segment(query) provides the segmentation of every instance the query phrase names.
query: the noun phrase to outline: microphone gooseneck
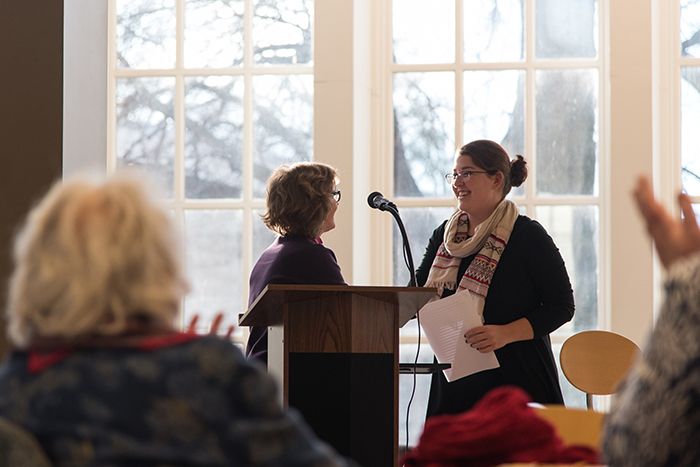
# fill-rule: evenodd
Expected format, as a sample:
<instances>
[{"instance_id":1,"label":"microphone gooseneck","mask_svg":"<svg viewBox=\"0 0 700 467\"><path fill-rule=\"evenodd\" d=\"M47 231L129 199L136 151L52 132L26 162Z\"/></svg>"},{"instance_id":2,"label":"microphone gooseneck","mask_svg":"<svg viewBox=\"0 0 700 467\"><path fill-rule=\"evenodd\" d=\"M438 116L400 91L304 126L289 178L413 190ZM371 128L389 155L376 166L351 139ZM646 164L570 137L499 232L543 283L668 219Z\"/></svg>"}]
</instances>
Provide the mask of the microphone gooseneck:
<instances>
[{"instance_id":1,"label":"microphone gooseneck","mask_svg":"<svg viewBox=\"0 0 700 467\"><path fill-rule=\"evenodd\" d=\"M406 231L402 221L399 215L398 209L395 204L386 198L378 191L373 191L368 197L368 203L371 208L378 209L382 211L387 211L392 214L396 221L402 236L403 242L403 250L404 260L409 270L410 280L409 286L417 286L414 264Z\"/></svg>"}]
</instances>

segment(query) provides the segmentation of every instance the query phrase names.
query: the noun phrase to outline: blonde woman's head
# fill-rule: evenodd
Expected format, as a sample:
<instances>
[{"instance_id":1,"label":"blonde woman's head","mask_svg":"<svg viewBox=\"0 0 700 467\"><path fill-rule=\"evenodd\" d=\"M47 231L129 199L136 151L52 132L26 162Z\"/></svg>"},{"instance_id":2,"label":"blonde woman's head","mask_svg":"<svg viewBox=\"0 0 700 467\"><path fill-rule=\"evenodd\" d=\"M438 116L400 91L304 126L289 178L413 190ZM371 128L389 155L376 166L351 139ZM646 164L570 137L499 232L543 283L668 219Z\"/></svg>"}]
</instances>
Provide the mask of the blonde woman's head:
<instances>
[{"instance_id":1,"label":"blonde woman's head","mask_svg":"<svg viewBox=\"0 0 700 467\"><path fill-rule=\"evenodd\" d=\"M123 333L130 319L137 318L168 326L173 326L181 297L187 290L179 253L179 242L169 216L149 195L144 181L131 175L118 175L101 182L78 179L56 184L43 199L29 214L25 224L15 239L14 252L15 268L10 280L7 312L10 339L20 348L26 348L36 336L72 338L88 335L113 335Z\"/></svg>"}]
</instances>

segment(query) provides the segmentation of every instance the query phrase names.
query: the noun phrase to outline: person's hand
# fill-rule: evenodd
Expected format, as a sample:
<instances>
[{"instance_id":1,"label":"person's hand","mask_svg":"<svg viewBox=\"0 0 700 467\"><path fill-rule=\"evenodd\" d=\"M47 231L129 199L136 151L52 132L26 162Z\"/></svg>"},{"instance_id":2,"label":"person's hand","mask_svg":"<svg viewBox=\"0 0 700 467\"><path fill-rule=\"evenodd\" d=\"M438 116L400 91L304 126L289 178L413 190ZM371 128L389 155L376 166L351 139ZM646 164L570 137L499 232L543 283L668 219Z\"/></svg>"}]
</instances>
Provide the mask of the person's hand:
<instances>
[{"instance_id":1,"label":"person's hand","mask_svg":"<svg viewBox=\"0 0 700 467\"><path fill-rule=\"evenodd\" d=\"M464 336L465 342L482 353L487 353L501 348L510 343L518 341L528 340L534 338L534 333L531 325L527 318L522 318L505 325L486 325L473 328L467 331Z\"/></svg>"},{"instance_id":2,"label":"person's hand","mask_svg":"<svg viewBox=\"0 0 700 467\"><path fill-rule=\"evenodd\" d=\"M216 314L216 315L210 327L209 334L212 335L218 335L218 332L224 317L224 313L220 312ZM199 319L199 315L195 314L192 318L187 328L186 333L196 333L196 326ZM230 325L227 330L225 335L223 337L229 339L235 328L235 325Z\"/></svg>"},{"instance_id":3,"label":"person's hand","mask_svg":"<svg viewBox=\"0 0 700 467\"><path fill-rule=\"evenodd\" d=\"M678 202L683 214L683 219L674 219L671 215L654 197L652 188L648 178L642 176L638 180L634 195L637 205L646 222L647 229L653 238L660 259L665 268L669 268L674 262L681 258L700 251L700 229L697 223L690 199L686 194L681 193L678 197Z\"/></svg>"},{"instance_id":4,"label":"person's hand","mask_svg":"<svg viewBox=\"0 0 700 467\"><path fill-rule=\"evenodd\" d=\"M503 326L497 325L485 325L470 329L470 330L465 333L465 342L480 352L485 353L491 352L504 346L510 342L508 335Z\"/></svg>"}]
</instances>

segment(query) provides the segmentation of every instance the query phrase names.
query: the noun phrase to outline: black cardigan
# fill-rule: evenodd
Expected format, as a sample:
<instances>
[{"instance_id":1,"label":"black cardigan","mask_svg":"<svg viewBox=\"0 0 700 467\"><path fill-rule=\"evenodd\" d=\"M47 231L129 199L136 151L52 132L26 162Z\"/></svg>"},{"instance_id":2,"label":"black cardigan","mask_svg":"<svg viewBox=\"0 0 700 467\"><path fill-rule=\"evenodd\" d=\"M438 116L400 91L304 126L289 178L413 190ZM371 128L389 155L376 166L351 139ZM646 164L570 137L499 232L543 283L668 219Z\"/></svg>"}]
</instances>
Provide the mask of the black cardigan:
<instances>
[{"instance_id":1,"label":"black cardigan","mask_svg":"<svg viewBox=\"0 0 700 467\"><path fill-rule=\"evenodd\" d=\"M519 216L514 225L512 234L494 273L485 302L483 313L485 324L504 325L525 317L531 324L535 339L508 344L495 352L501 366L497 369L485 371L448 383L442 373L436 373L433 377L428 408L428 416L444 413L458 413L470 408L490 389L503 385L516 385L527 391L534 401L542 403L563 403L556 366L551 347L549 334L573 318L574 310L573 293L564 262L555 243L539 223L524 216ZM424 285L437 250L443 240L446 221L434 231L416 273L418 285ZM458 273L458 281L462 277L475 255L462 259ZM455 291L444 291L443 297L450 295Z\"/></svg>"}]
</instances>

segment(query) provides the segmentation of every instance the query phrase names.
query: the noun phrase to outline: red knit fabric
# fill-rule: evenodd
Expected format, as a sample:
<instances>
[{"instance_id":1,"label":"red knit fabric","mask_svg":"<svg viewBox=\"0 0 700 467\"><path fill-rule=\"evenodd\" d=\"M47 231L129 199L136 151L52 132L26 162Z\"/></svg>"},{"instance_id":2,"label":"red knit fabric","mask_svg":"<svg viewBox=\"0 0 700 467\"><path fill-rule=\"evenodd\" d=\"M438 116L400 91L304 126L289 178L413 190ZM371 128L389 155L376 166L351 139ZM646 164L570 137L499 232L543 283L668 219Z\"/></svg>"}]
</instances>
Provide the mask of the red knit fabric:
<instances>
[{"instance_id":1,"label":"red knit fabric","mask_svg":"<svg viewBox=\"0 0 700 467\"><path fill-rule=\"evenodd\" d=\"M518 387L504 386L491 391L469 411L456 415L445 415L432 417L427 420L418 446L404 457L403 464L408 467L486 467L506 463L570 463L583 462L591 464L598 464L598 452L585 446L565 446L551 423L540 417L526 404L532 400Z\"/></svg>"}]
</instances>

